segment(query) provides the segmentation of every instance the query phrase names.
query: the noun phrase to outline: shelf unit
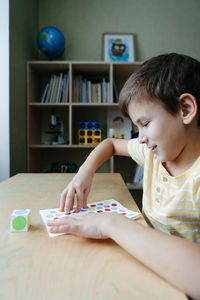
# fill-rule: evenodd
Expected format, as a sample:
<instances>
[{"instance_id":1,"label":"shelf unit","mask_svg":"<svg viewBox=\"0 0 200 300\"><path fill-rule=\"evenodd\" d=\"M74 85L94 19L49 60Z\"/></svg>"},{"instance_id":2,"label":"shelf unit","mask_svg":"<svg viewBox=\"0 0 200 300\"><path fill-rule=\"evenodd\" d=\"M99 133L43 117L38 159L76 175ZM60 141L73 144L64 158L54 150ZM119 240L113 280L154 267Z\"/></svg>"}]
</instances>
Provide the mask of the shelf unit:
<instances>
[{"instance_id":1,"label":"shelf unit","mask_svg":"<svg viewBox=\"0 0 200 300\"><path fill-rule=\"evenodd\" d=\"M109 110L119 110L119 104L114 102L113 81L115 81L119 91L129 76L138 69L141 63L137 62L133 63L84 62L78 61L28 61L27 64L27 172L35 173L40 172L45 172L49 169L51 162L57 162L61 163L66 160L73 161L79 166L83 163L87 156L95 146L93 145L78 145L78 121L101 121L102 125L102 139L106 138L107 126L106 112ZM81 103L73 102L75 94L73 82L77 74L88 76L106 76L110 82L109 103ZM69 84L69 89L68 102L64 103L41 103L41 99L47 82L49 81L52 74L58 74L61 72L68 72ZM51 115L53 109L55 113L63 122L64 126L64 139L66 143L61 145L50 145L44 144L45 138L45 132ZM100 167L98 172L120 172L125 180L134 176L135 165L130 158L122 157L114 157Z\"/></svg>"}]
</instances>

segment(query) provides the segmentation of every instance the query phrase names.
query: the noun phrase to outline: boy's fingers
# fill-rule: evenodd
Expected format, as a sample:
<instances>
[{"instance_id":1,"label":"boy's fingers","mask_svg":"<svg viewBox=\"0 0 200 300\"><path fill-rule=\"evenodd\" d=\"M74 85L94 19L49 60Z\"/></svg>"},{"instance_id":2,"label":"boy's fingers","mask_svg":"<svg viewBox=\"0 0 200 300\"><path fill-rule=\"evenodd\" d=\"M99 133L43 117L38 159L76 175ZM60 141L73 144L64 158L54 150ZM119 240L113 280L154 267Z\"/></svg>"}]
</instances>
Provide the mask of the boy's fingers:
<instances>
[{"instance_id":1,"label":"boy's fingers","mask_svg":"<svg viewBox=\"0 0 200 300\"><path fill-rule=\"evenodd\" d=\"M52 227L48 230L52 233L67 233L68 229L68 227L65 223L65 225L55 226Z\"/></svg>"},{"instance_id":2,"label":"boy's fingers","mask_svg":"<svg viewBox=\"0 0 200 300\"><path fill-rule=\"evenodd\" d=\"M66 217L62 217L62 218L55 220L51 220L47 221L47 225L50 226L56 226L54 227L66 224Z\"/></svg>"},{"instance_id":3,"label":"boy's fingers","mask_svg":"<svg viewBox=\"0 0 200 300\"><path fill-rule=\"evenodd\" d=\"M65 202L64 210L67 214L71 212L70 211L73 201L74 201L75 191L73 188L72 190L68 191Z\"/></svg>"},{"instance_id":4,"label":"boy's fingers","mask_svg":"<svg viewBox=\"0 0 200 300\"><path fill-rule=\"evenodd\" d=\"M83 198L83 208L88 208L87 204L87 200L89 192L89 189L85 191Z\"/></svg>"},{"instance_id":5,"label":"boy's fingers","mask_svg":"<svg viewBox=\"0 0 200 300\"><path fill-rule=\"evenodd\" d=\"M62 193L60 199L60 211L62 211L63 213L65 205L65 200L67 196L67 191L66 191Z\"/></svg>"},{"instance_id":6,"label":"boy's fingers","mask_svg":"<svg viewBox=\"0 0 200 300\"><path fill-rule=\"evenodd\" d=\"M83 192L79 190L77 192L77 202L76 211L80 211L83 206Z\"/></svg>"}]
</instances>

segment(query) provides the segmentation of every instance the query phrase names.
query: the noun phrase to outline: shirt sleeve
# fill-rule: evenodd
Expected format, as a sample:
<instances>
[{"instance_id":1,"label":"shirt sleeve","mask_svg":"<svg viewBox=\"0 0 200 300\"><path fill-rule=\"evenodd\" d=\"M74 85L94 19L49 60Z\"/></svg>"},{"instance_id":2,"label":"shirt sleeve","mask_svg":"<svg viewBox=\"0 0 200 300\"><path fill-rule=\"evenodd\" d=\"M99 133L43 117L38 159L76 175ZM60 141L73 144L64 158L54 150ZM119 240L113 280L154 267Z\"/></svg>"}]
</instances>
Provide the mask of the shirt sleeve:
<instances>
[{"instance_id":1,"label":"shirt sleeve","mask_svg":"<svg viewBox=\"0 0 200 300\"><path fill-rule=\"evenodd\" d=\"M129 140L128 145L128 151L133 160L137 162L136 163L142 166L144 166L145 158L145 156L147 149L145 144L141 144L138 142L138 138L133 139Z\"/></svg>"}]
</instances>

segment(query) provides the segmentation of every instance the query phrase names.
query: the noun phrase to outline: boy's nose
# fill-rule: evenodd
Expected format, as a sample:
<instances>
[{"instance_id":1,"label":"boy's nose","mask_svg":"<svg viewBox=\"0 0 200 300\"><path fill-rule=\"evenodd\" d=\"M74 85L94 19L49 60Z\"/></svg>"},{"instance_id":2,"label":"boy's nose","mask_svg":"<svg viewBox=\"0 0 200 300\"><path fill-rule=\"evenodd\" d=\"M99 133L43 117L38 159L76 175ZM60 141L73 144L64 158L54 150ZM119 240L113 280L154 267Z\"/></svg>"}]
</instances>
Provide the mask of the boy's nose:
<instances>
[{"instance_id":1,"label":"boy's nose","mask_svg":"<svg viewBox=\"0 0 200 300\"><path fill-rule=\"evenodd\" d=\"M138 139L139 143L144 144L142 143L147 143L147 137L145 135L139 134L139 135Z\"/></svg>"}]
</instances>

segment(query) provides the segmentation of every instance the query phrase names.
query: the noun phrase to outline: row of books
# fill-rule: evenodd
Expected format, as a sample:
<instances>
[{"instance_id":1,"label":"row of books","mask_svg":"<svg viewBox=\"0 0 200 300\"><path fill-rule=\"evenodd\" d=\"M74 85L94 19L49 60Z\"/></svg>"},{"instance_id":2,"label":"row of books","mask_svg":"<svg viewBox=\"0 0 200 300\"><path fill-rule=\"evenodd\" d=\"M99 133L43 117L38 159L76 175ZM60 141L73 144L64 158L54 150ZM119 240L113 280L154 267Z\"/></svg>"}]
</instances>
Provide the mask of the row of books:
<instances>
[{"instance_id":1,"label":"row of books","mask_svg":"<svg viewBox=\"0 0 200 300\"><path fill-rule=\"evenodd\" d=\"M53 74L51 75L50 80L46 85L41 99L41 103L63 103L68 102L69 88L69 78L68 73L62 73L62 71L59 75Z\"/></svg>"},{"instance_id":2,"label":"row of books","mask_svg":"<svg viewBox=\"0 0 200 300\"><path fill-rule=\"evenodd\" d=\"M110 89L110 84L109 80L105 77L99 76L94 76L90 78L85 78L81 75L75 75L73 82L73 91L72 102L85 103L107 103L111 102ZM46 85L41 98L41 103L64 103L69 102L69 74L61 72L59 75L52 74L49 81ZM117 86L114 79L113 84L113 90L114 102L118 103L119 98Z\"/></svg>"},{"instance_id":3,"label":"row of books","mask_svg":"<svg viewBox=\"0 0 200 300\"><path fill-rule=\"evenodd\" d=\"M73 97L72 101L74 102L85 103L108 103L111 101L110 92L110 83L107 78L103 77L84 78L82 75L77 75L74 77L73 86Z\"/></svg>"}]
</instances>

